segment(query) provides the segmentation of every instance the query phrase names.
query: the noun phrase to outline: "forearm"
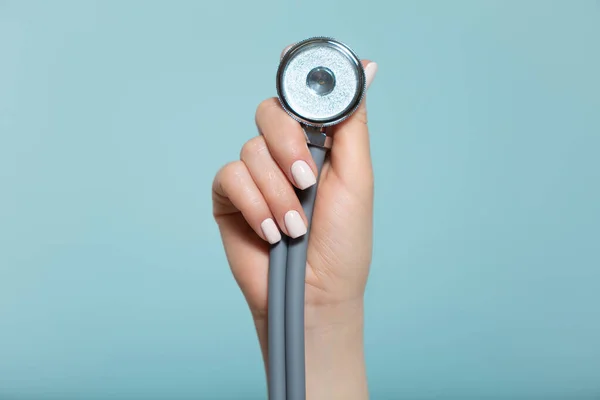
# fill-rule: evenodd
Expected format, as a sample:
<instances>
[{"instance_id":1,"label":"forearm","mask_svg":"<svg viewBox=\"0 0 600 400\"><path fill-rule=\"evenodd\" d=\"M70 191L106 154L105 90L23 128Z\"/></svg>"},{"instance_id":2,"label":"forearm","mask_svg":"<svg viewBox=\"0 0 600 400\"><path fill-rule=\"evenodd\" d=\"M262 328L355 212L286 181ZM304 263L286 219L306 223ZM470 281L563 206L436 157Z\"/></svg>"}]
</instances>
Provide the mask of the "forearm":
<instances>
[{"instance_id":1,"label":"forearm","mask_svg":"<svg viewBox=\"0 0 600 400\"><path fill-rule=\"evenodd\" d=\"M307 400L368 400L368 393L364 353L363 326L363 307L362 300L340 306L330 307L310 307L306 309L307 328L305 334L306 370ZM266 369L268 369L267 325L265 320L255 320Z\"/></svg>"}]
</instances>

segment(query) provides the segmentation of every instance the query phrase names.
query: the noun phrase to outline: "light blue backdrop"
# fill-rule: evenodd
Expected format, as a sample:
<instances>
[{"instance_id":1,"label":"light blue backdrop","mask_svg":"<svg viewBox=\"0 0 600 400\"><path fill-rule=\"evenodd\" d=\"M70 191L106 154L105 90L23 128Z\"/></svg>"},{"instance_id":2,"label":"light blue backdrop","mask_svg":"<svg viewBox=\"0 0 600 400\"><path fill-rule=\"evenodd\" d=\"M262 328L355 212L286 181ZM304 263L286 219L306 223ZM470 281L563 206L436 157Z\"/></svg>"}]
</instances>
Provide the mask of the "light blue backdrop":
<instances>
[{"instance_id":1,"label":"light blue backdrop","mask_svg":"<svg viewBox=\"0 0 600 400\"><path fill-rule=\"evenodd\" d=\"M600 394L600 1L316 1L0 1L0 399L264 399L264 372L250 316L228 268L211 214L210 183L220 165L237 157L242 143L255 134L253 115L259 101L274 94L274 78L280 50L293 41L316 35L330 35L349 43L361 56L378 61L380 70L369 97L376 181L376 226L373 268L367 293L366 344L372 399L453 399L582 398Z\"/></svg>"}]
</instances>

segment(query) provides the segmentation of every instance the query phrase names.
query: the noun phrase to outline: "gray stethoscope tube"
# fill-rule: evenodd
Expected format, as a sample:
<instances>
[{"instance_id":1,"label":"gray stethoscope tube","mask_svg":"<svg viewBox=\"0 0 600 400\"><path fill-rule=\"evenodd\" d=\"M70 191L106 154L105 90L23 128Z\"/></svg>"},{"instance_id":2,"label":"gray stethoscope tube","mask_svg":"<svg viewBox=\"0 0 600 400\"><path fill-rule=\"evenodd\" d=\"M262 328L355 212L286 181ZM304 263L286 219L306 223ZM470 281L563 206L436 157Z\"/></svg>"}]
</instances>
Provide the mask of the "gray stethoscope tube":
<instances>
[{"instance_id":1,"label":"gray stethoscope tube","mask_svg":"<svg viewBox=\"0 0 600 400\"><path fill-rule=\"evenodd\" d=\"M317 37L298 42L288 50L281 60L277 75L277 91L281 105L290 116L302 124L310 153L318 168L317 184L306 189L296 191L308 221L307 234L294 239L282 234L282 240L271 247L269 257L268 290L268 400L302 400L306 399L304 316L307 252L313 213L321 170L333 140L326 134L326 127L334 125L348 118L359 106L365 91L365 75L360 59L345 45L331 38Z\"/></svg>"},{"instance_id":2,"label":"gray stethoscope tube","mask_svg":"<svg viewBox=\"0 0 600 400\"><path fill-rule=\"evenodd\" d=\"M269 373L268 388L270 400L305 400L305 360L304 321L305 281L308 241L318 184L297 193L304 211L309 223L307 234L295 239L289 238L284 235L281 241L271 247L269 267L268 310L268 369ZM327 149L323 147L309 145L309 149L320 173L326 157Z\"/></svg>"},{"instance_id":3,"label":"gray stethoscope tube","mask_svg":"<svg viewBox=\"0 0 600 400\"><path fill-rule=\"evenodd\" d=\"M286 372L285 309L286 281L288 246L288 237L282 234L282 239L271 247L269 257L268 288L268 359L267 363L268 377L268 396L269 400L285 400L287 396L286 393Z\"/></svg>"},{"instance_id":4,"label":"gray stethoscope tube","mask_svg":"<svg viewBox=\"0 0 600 400\"><path fill-rule=\"evenodd\" d=\"M298 238L289 240L288 251L286 285L286 314L285 318L286 338L286 360L287 400L305 400L305 366L304 315L305 293L305 280L309 231L304 235ZM303 209L308 219L310 228L318 184L298 193ZM321 147L309 145L310 152L320 172L325 159L327 150Z\"/></svg>"}]
</instances>

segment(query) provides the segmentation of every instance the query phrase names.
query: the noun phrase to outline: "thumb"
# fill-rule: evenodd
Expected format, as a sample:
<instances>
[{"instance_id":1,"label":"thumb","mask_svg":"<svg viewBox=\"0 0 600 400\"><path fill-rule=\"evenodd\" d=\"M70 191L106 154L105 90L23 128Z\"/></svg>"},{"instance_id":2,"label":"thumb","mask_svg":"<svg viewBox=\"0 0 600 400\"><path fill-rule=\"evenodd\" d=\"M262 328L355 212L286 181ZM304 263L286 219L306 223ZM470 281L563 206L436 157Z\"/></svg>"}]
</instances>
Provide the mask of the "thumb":
<instances>
[{"instance_id":1,"label":"thumb","mask_svg":"<svg viewBox=\"0 0 600 400\"><path fill-rule=\"evenodd\" d=\"M359 107L349 118L333 128L333 143L330 156L331 163L331 167L340 178L344 181L350 183L358 180L362 181L370 179L372 174L369 135L367 119L366 97L364 97ZM362 63L365 69L366 81L366 87L369 88L376 74L378 67L376 63L368 60L363 60Z\"/></svg>"}]
</instances>

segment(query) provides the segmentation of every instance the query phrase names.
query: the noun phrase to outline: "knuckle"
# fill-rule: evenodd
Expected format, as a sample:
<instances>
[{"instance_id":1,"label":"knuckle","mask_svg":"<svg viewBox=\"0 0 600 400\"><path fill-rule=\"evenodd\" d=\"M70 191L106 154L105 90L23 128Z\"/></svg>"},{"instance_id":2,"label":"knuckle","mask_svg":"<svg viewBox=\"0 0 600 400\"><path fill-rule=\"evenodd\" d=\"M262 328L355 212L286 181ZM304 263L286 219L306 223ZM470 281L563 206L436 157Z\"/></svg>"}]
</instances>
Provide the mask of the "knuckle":
<instances>
[{"instance_id":1,"label":"knuckle","mask_svg":"<svg viewBox=\"0 0 600 400\"><path fill-rule=\"evenodd\" d=\"M288 186L283 185L274 190L273 196L271 200L275 208L278 209L283 219L286 213L290 210L299 210L300 214L303 214L302 208L294 191Z\"/></svg>"},{"instance_id":2,"label":"knuckle","mask_svg":"<svg viewBox=\"0 0 600 400\"><path fill-rule=\"evenodd\" d=\"M281 185L275 189L274 194L274 198L283 205L285 206L289 204L291 201L290 191L287 185Z\"/></svg>"},{"instance_id":3,"label":"knuckle","mask_svg":"<svg viewBox=\"0 0 600 400\"><path fill-rule=\"evenodd\" d=\"M240 154L240 159L245 159L250 156L257 155L263 152L267 151L267 146L265 141L262 136L256 136L245 143L242 147Z\"/></svg>"},{"instance_id":4,"label":"knuckle","mask_svg":"<svg viewBox=\"0 0 600 400\"><path fill-rule=\"evenodd\" d=\"M240 176L243 174L245 167L244 162L237 160L239 161L234 161L230 162L221 168L221 171L217 175L219 181L223 182L227 182Z\"/></svg>"},{"instance_id":5,"label":"knuckle","mask_svg":"<svg viewBox=\"0 0 600 400\"><path fill-rule=\"evenodd\" d=\"M241 161L234 161L227 164L220 168L216 174L212 184L213 201L217 200L222 203L224 198L228 197L228 189L230 185L230 182L242 173L242 169L244 166Z\"/></svg>"},{"instance_id":6,"label":"knuckle","mask_svg":"<svg viewBox=\"0 0 600 400\"><path fill-rule=\"evenodd\" d=\"M260 119L267 116L274 108L275 108L279 107L279 103L277 99L273 97L272 97L261 102L258 106L256 110L255 117L257 124Z\"/></svg>"}]
</instances>

